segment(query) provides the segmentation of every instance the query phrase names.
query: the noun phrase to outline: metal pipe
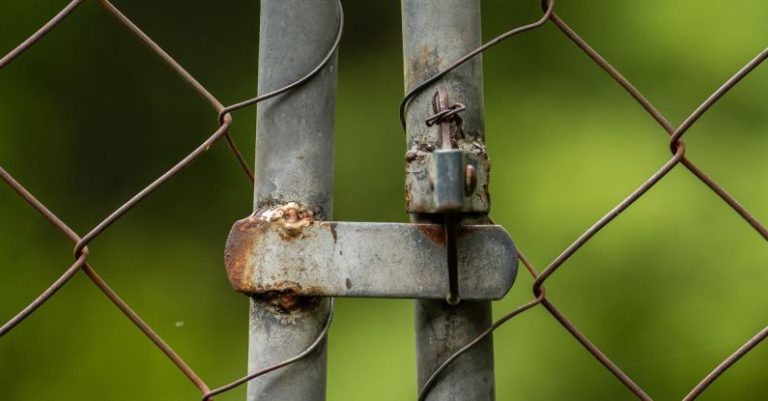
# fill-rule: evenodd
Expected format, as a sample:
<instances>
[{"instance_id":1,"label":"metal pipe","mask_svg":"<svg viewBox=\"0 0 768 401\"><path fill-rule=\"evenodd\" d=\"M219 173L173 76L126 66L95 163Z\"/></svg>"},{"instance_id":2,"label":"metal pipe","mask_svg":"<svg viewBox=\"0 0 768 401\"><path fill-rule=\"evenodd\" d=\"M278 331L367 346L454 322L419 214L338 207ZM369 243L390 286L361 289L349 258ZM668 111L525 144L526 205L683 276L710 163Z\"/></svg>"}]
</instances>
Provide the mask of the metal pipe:
<instances>
[{"instance_id":1,"label":"metal pipe","mask_svg":"<svg viewBox=\"0 0 768 401\"><path fill-rule=\"evenodd\" d=\"M477 47L481 44L480 0L402 0L405 84L407 92ZM436 368L454 352L473 339L491 325L491 304L487 301L463 301L453 307L444 301L418 300L415 304L415 317L418 383L420 389ZM417 94L408 105L406 119L408 149L412 149L427 141L433 131L425 124L425 119L434 113L431 102L436 88L446 89L451 102L465 104L467 109L462 113L465 135L480 143L484 141L482 72L481 56L477 56ZM466 354L443 373L425 399L433 401L486 401L495 399L492 340L490 336ZM412 214L411 221L422 222L435 220L431 215ZM478 222L487 223L487 217L480 217Z\"/></svg>"},{"instance_id":2,"label":"metal pipe","mask_svg":"<svg viewBox=\"0 0 768 401\"><path fill-rule=\"evenodd\" d=\"M294 90L263 102L258 108L257 121L254 211L293 202L310 211L316 219L330 220L332 216L332 188L334 136L334 116L336 96L336 56L312 79ZM258 93L265 93L281 87L300 78L317 65L334 41L338 27L338 0L262 0L260 18L259 63ZM322 330L329 313L329 299L298 297L288 291L276 293L252 298L250 311L248 371L252 372L294 356L311 344ZM248 385L248 401L266 400L323 401L326 393L326 345L324 342L316 351L300 361L252 380Z\"/></svg>"}]
</instances>

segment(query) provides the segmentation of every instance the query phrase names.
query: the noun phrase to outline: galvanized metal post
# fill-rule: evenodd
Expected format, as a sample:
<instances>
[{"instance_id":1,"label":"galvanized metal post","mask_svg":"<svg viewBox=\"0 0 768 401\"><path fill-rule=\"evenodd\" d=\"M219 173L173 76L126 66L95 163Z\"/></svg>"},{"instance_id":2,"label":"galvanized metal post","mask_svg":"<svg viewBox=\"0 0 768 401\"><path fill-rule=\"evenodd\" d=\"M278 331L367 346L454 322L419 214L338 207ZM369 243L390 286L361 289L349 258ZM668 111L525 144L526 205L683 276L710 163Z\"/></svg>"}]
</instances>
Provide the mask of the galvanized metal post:
<instances>
[{"instance_id":1,"label":"galvanized metal post","mask_svg":"<svg viewBox=\"0 0 768 401\"><path fill-rule=\"evenodd\" d=\"M405 83L407 92L481 44L480 0L402 0ZM446 301L416 300L415 307L416 340L419 388L421 388L435 369L454 352L491 325L491 306L489 301L463 301L452 307ZM479 56L450 73L433 85L419 93L409 104L406 121L408 149L420 147L431 132L424 119L433 114L432 100L437 88L446 89L452 102L459 102L466 105L466 110L462 113L464 133L482 146L484 140L482 74L482 63ZM488 339L458 359L443 374L430 391L427 401L468 401L491 400L495 399L492 338ZM412 221L419 222L430 221L432 215L412 214ZM487 218L482 213L474 215L474 222L487 223ZM421 200L409 199L414 204Z\"/></svg>"},{"instance_id":2,"label":"galvanized metal post","mask_svg":"<svg viewBox=\"0 0 768 401\"><path fill-rule=\"evenodd\" d=\"M336 62L335 56L322 71L307 83L297 89L264 102L258 108L254 205L256 212L294 202L300 208L306 208L318 219L331 220L334 135L334 117L336 94ZM333 42L338 28L338 0L261 0L259 55L259 93L265 93L297 80L317 65ZM252 372L296 355L307 347L321 331L328 316L329 300L325 298L298 297L290 292L276 293L251 297L248 370ZM251 381L248 386L248 400L303 401L325 400L326 378L326 347L323 343L318 350L300 361Z\"/></svg>"}]
</instances>

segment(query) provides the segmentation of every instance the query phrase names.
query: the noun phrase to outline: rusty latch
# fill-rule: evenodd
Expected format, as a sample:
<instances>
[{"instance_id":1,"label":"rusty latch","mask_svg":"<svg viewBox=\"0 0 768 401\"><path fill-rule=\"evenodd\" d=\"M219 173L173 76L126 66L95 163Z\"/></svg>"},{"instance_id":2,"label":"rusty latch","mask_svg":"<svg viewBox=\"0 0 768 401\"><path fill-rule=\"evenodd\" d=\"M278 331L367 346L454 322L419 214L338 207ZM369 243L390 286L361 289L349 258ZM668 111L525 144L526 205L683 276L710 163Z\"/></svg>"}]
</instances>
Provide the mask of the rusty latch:
<instances>
[{"instance_id":1,"label":"rusty latch","mask_svg":"<svg viewBox=\"0 0 768 401\"><path fill-rule=\"evenodd\" d=\"M432 200L431 209L421 212L440 214L443 218L444 233L447 253L446 258L448 273L448 294L446 299L449 304L455 305L460 302L459 290L458 255L456 233L459 218L456 214L463 210L476 189L476 180L475 167L467 156L467 152L458 148L458 144L462 137L462 120L459 113L466 108L462 103L449 104L448 95L445 89L439 88L433 98L433 115L424 121L429 126L438 125L439 131L439 144L440 148L427 154L427 175L432 193Z\"/></svg>"},{"instance_id":2,"label":"rusty latch","mask_svg":"<svg viewBox=\"0 0 768 401\"><path fill-rule=\"evenodd\" d=\"M444 224L415 224L315 221L311 210L295 202L287 202L265 206L249 217L235 223L227 241L225 261L230 282L237 291L251 295L271 295L445 299L454 305L460 298L470 300L492 300L502 298L512 286L517 272L517 254L511 238L500 225L458 225L460 213L483 214L489 212L487 187L488 161L483 144L464 137L459 113L465 108L460 104L449 104L444 90L435 95L434 114L426 123L439 126L439 139L407 154L406 194L413 202L407 205L408 212L441 216L432 220Z\"/></svg>"},{"instance_id":3,"label":"rusty latch","mask_svg":"<svg viewBox=\"0 0 768 401\"><path fill-rule=\"evenodd\" d=\"M490 208L489 195L487 185L490 165L484 144L465 135L462 130L462 121L459 113L466 107L461 103L449 104L445 91L441 89L435 95L433 103L434 114L425 121L428 126L438 125L438 137L430 136L414 143L405 155L406 165L405 189L406 209L408 213L423 214L430 214L452 212L488 214Z\"/></svg>"},{"instance_id":4,"label":"rusty latch","mask_svg":"<svg viewBox=\"0 0 768 401\"><path fill-rule=\"evenodd\" d=\"M234 224L227 241L225 260L230 283L237 291L249 294L313 296L445 299L447 276L447 253L443 225L433 224L378 223L314 221L311 212L292 202L285 205L265 209ZM463 299L489 300L502 298L512 286L517 270L515 247L506 231L499 225L465 225L457 228L459 256L456 267L463 278L459 286Z\"/></svg>"}]
</instances>

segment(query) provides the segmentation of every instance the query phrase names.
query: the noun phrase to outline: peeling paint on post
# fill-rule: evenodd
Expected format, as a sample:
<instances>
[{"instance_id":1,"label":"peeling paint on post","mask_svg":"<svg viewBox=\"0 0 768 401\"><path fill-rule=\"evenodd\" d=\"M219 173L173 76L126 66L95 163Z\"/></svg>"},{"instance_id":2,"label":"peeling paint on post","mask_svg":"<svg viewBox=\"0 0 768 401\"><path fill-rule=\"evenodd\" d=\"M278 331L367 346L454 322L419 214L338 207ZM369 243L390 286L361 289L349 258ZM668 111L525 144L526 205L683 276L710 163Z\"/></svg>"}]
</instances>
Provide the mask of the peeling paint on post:
<instances>
[{"instance_id":1,"label":"peeling paint on post","mask_svg":"<svg viewBox=\"0 0 768 401\"><path fill-rule=\"evenodd\" d=\"M407 91L429 78L481 44L480 0L402 0L405 82ZM491 325L491 304L487 301L464 301L456 306L450 306L444 301L416 300L415 313L418 383L420 389L435 369L453 353ZM466 104L466 110L462 113L465 135L484 149L483 99L482 92L482 63L479 55L420 93L411 101L407 111L407 136L409 153L406 157L406 162L417 162L418 154L434 134L434 130L426 126L425 119L434 113L431 102L437 86L446 89L451 101ZM429 393L428 401L487 401L495 399L492 340L491 336L462 356L443 373ZM427 192L406 190L408 209L413 212L412 207L430 201L426 199L412 199ZM429 222L430 215L412 213L412 222ZM477 175L481 187L487 183L487 177ZM487 194L487 188L481 188L481 194ZM483 168L475 173L484 173Z\"/></svg>"},{"instance_id":2,"label":"peeling paint on post","mask_svg":"<svg viewBox=\"0 0 768 401\"><path fill-rule=\"evenodd\" d=\"M332 197L334 118L336 94L336 61L334 57L327 66L307 83L292 91L264 102L258 107L254 207L257 216L269 211L279 211L286 222L286 233L290 235L292 225L301 224L303 218L331 219ZM333 42L338 28L338 5L336 0L261 0L259 59L259 94L274 90L301 77L317 65ZM296 355L313 342L324 326L329 312L329 299L323 298L299 297L288 291L251 297L249 326L249 347L248 370L252 372ZM323 343L318 349L302 360L253 380L248 383L248 400L323 401L326 393L326 347Z\"/></svg>"}]
</instances>

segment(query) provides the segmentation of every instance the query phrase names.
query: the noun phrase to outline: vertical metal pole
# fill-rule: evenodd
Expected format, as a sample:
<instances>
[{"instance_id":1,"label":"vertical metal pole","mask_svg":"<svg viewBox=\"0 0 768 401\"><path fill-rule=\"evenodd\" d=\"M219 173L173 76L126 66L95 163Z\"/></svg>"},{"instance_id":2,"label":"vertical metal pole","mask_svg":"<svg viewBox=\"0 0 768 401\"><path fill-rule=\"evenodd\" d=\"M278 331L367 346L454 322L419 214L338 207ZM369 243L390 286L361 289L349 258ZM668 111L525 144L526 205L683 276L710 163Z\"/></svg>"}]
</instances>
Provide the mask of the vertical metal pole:
<instances>
[{"instance_id":1,"label":"vertical metal pole","mask_svg":"<svg viewBox=\"0 0 768 401\"><path fill-rule=\"evenodd\" d=\"M405 83L407 91L446 67L481 44L480 0L402 0ZM450 306L444 301L418 300L415 304L415 314L418 384L420 389L436 368L454 352L474 338L491 324L491 303L486 301L473 302L463 301L456 306ZM423 120L432 114L432 98L437 87L445 88L451 101L464 103L467 107L463 115L465 133L481 142L484 138L482 76L482 63L480 57L476 57L420 93L411 102L406 113L408 149L428 136L428 128ZM458 359L442 375L431 390L427 399L433 401L486 401L495 399L492 338L489 338ZM429 215L411 215L414 222L429 220ZM487 222L487 218L481 217L479 222Z\"/></svg>"},{"instance_id":2,"label":"vertical metal pole","mask_svg":"<svg viewBox=\"0 0 768 401\"><path fill-rule=\"evenodd\" d=\"M332 189L334 134L334 117L336 94L336 62L335 57L323 70L306 84L290 92L264 102L258 108L257 126L254 210L295 202L313 212L316 219L330 219L332 211ZM297 80L317 65L334 41L338 24L338 0L261 0L259 55L259 93L265 93ZM318 298L297 298L289 294L276 294L276 297L252 297L249 324L249 351L248 368L251 372L294 356L311 344L323 327L329 313L329 300ZM248 386L248 400L301 401L325 401L326 385L326 344L304 359L251 381Z\"/></svg>"}]
</instances>

